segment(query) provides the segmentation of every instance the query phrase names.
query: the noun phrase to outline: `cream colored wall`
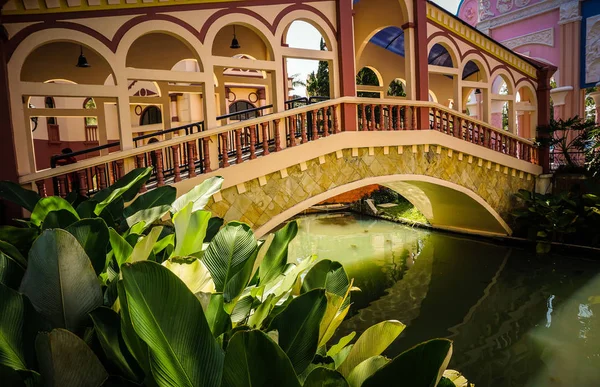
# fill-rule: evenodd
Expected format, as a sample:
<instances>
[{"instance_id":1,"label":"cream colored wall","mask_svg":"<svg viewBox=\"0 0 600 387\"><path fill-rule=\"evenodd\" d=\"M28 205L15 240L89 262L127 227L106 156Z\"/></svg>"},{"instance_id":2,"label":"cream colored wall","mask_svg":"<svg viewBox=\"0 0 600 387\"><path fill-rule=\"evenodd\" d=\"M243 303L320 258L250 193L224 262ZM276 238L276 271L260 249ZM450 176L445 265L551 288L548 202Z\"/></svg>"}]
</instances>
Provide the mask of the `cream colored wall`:
<instances>
[{"instance_id":1,"label":"cream colored wall","mask_svg":"<svg viewBox=\"0 0 600 387\"><path fill-rule=\"evenodd\" d=\"M436 96L437 102L445 106L449 106L449 102L450 100L454 101L454 83L453 79L451 79L441 74L435 74L429 73L429 88L432 93Z\"/></svg>"},{"instance_id":2,"label":"cream colored wall","mask_svg":"<svg viewBox=\"0 0 600 387\"><path fill-rule=\"evenodd\" d=\"M363 53L360 58L358 58L356 67L358 71L364 67L370 67L376 70L381 75L383 82L382 86L386 92L390 83L397 78L406 79L405 64L405 60L406 59L372 43L368 43L365 47Z\"/></svg>"}]
</instances>

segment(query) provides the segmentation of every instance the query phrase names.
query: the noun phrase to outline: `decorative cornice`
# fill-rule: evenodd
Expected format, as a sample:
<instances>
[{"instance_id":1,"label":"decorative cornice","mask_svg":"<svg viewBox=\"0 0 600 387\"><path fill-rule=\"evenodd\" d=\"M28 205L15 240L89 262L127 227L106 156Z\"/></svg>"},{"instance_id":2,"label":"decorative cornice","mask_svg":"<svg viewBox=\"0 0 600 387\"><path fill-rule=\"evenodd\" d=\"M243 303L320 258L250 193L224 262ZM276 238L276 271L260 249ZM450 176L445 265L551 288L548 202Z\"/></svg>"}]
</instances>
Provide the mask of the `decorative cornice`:
<instances>
[{"instance_id":1,"label":"decorative cornice","mask_svg":"<svg viewBox=\"0 0 600 387\"><path fill-rule=\"evenodd\" d=\"M554 47L554 28L547 28L549 29L542 30L524 35L510 39L502 41L501 42L503 45L512 50L518 47L529 44L539 44Z\"/></svg>"},{"instance_id":2,"label":"decorative cornice","mask_svg":"<svg viewBox=\"0 0 600 387\"><path fill-rule=\"evenodd\" d=\"M564 24L572 22L581 20L579 9L579 0L575 0L573 1L567 2L560 5L560 9L559 24Z\"/></svg>"},{"instance_id":3,"label":"decorative cornice","mask_svg":"<svg viewBox=\"0 0 600 387\"><path fill-rule=\"evenodd\" d=\"M512 23L521 20L526 19L532 16L547 12L560 7L564 0L548 0L514 10L508 13L491 18L480 22L476 27L480 30L488 30L500 26Z\"/></svg>"},{"instance_id":4,"label":"decorative cornice","mask_svg":"<svg viewBox=\"0 0 600 387\"><path fill-rule=\"evenodd\" d=\"M436 6L427 2L427 16L429 20L437 24L441 27L460 37L474 46L499 60L507 65L511 66L526 75L533 79L537 79L537 71L534 66L513 52L499 44L482 33L467 26L459 19L448 14Z\"/></svg>"}]
</instances>

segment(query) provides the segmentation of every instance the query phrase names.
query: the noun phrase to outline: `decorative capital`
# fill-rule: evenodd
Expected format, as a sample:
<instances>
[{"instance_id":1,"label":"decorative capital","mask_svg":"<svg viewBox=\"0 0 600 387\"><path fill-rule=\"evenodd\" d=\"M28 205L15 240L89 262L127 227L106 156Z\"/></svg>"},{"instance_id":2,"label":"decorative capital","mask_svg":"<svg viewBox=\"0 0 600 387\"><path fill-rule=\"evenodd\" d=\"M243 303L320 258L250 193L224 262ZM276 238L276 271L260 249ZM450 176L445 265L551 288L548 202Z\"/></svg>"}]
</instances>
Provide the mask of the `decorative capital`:
<instances>
[{"instance_id":1,"label":"decorative capital","mask_svg":"<svg viewBox=\"0 0 600 387\"><path fill-rule=\"evenodd\" d=\"M575 21L581 20L579 5L579 0L572 0L574 1L567 2L560 5L559 24L563 24Z\"/></svg>"}]
</instances>

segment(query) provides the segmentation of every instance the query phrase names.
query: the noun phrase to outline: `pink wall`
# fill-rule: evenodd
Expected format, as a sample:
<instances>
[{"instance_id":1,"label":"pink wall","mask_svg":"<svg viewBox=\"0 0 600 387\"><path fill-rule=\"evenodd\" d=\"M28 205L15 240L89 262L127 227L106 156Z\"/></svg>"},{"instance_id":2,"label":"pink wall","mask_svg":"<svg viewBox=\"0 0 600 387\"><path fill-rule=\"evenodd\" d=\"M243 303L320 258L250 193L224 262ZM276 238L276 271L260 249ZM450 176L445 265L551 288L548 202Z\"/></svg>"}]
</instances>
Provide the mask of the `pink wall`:
<instances>
[{"instance_id":1,"label":"pink wall","mask_svg":"<svg viewBox=\"0 0 600 387\"><path fill-rule=\"evenodd\" d=\"M509 0L490 0L490 4L489 11L494 15L489 15L484 18L484 20L488 19L508 13L517 12L522 8L541 2L546 0L519 0L515 1ZM472 25L476 23L478 18L476 14L474 23L467 16L473 13L473 12L478 13L478 0L461 0L457 14L461 19ZM511 5L512 2L512 7L508 10L505 5Z\"/></svg>"}]
</instances>

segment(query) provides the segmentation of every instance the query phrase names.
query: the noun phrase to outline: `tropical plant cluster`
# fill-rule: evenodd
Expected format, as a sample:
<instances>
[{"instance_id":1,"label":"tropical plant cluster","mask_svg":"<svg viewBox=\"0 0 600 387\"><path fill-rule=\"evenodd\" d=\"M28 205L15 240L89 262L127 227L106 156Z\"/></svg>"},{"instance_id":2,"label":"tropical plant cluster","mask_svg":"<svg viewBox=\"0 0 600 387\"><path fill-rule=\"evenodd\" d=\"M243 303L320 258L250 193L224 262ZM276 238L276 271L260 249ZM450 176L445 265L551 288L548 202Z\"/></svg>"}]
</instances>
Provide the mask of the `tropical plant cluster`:
<instances>
[{"instance_id":1,"label":"tropical plant cluster","mask_svg":"<svg viewBox=\"0 0 600 387\"><path fill-rule=\"evenodd\" d=\"M568 243L592 246L600 246L600 236L598 232L600 228L600 197L593 194L587 194L581 195L570 192L556 195L550 194L541 194L521 189L516 195L523 202L523 207L513 212L520 233L537 242L536 249L538 253L549 253L552 242Z\"/></svg>"},{"instance_id":2,"label":"tropical plant cluster","mask_svg":"<svg viewBox=\"0 0 600 387\"><path fill-rule=\"evenodd\" d=\"M20 227L6 226L0 228L0 378L3 386L322 386L464 386L468 382L456 372L445 370L452 354L452 343L444 338L427 341L389 360L383 353L405 328L399 321L384 321L369 328L356 339L355 333L337 339L335 332L350 309L353 284L339 262L312 257L296 260L288 256L288 245L298 232L296 222L291 222L264 240L258 240L248 225L234 221L226 224L203 209L211 196L219 190L223 179L212 177L177 199L174 187L165 186L137 195L152 170L137 168L113 185L88 198L76 196L40 198L36 193L9 182L0 183L0 196L18 203L32 214L29 219L19 221Z\"/></svg>"}]
</instances>

